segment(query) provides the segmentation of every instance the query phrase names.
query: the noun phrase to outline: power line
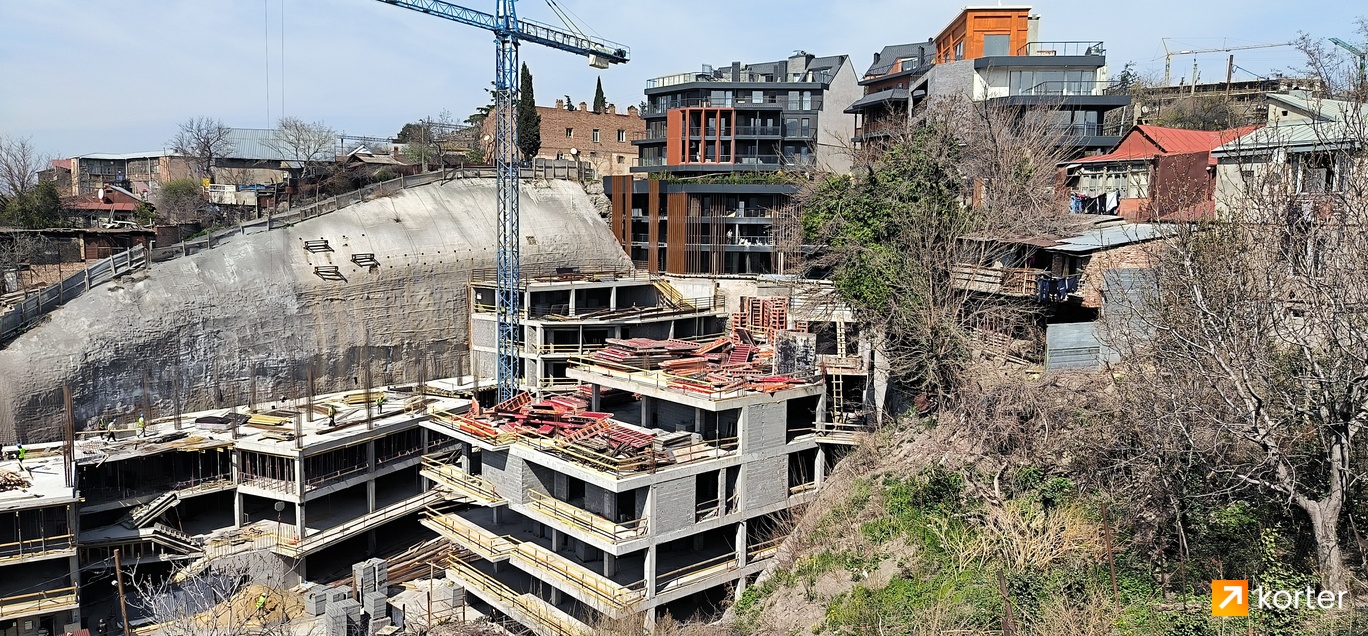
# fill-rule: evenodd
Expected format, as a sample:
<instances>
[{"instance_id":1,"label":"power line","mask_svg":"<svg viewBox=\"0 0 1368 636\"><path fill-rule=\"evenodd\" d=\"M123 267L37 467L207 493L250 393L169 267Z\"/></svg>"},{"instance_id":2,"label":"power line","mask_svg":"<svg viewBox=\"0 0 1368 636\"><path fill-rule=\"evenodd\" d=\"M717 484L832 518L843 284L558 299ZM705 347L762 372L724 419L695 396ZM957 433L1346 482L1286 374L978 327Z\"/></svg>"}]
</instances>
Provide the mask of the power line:
<instances>
[{"instance_id":1,"label":"power line","mask_svg":"<svg viewBox=\"0 0 1368 636\"><path fill-rule=\"evenodd\" d=\"M271 128L271 123L270 108L271 104L270 91L270 68L271 66L269 58L269 0L263 0L263 19L265 75L266 107L266 128Z\"/></svg>"},{"instance_id":2,"label":"power line","mask_svg":"<svg viewBox=\"0 0 1368 636\"><path fill-rule=\"evenodd\" d=\"M281 68L280 75L282 87L280 91L281 107L279 112L282 119L285 117L285 27L285 0L280 0L280 34L281 38L280 45L280 56Z\"/></svg>"}]
</instances>

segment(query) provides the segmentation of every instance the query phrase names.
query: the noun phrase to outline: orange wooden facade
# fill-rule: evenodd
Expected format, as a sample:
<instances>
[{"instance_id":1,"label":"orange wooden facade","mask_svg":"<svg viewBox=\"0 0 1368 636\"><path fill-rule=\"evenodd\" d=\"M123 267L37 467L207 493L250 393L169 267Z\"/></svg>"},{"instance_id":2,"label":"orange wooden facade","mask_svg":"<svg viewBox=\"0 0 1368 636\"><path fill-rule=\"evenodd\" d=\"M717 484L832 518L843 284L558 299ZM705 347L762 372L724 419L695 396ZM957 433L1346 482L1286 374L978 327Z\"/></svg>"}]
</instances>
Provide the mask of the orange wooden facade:
<instances>
[{"instance_id":1,"label":"orange wooden facade","mask_svg":"<svg viewBox=\"0 0 1368 636\"><path fill-rule=\"evenodd\" d=\"M984 35L1010 35L1009 55L1016 55L1027 43L1029 9L1024 7L974 7L963 10L935 39L937 51L936 62L941 63L984 57Z\"/></svg>"},{"instance_id":2,"label":"orange wooden facade","mask_svg":"<svg viewBox=\"0 0 1368 636\"><path fill-rule=\"evenodd\" d=\"M697 107L673 109L667 112L667 130L666 163L672 165L708 163L735 163L734 125L736 120L734 108ZM691 151L691 142L694 137L698 138L697 154ZM709 148L712 153L710 159Z\"/></svg>"}]
</instances>

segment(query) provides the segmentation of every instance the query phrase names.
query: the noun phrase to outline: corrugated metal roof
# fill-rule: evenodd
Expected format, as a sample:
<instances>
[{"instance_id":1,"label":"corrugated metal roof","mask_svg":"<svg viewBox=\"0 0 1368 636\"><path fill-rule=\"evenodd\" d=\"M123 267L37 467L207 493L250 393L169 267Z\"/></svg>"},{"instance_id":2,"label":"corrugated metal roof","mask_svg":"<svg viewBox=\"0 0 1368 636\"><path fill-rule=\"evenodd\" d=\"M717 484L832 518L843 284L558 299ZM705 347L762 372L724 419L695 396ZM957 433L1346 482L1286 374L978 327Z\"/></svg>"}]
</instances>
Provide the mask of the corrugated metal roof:
<instances>
[{"instance_id":1,"label":"corrugated metal roof","mask_svg":"<svg viewBox=\"0 0 1368 636\"><path fill-rule=\"evenodd\" d=\"M227 138L233 147L224 158L266 161L283 161L290 158L278 149L273 147L276 138L274 129L231 128Z\"/></svg>"},{"instance_id":2,"label":"corrugated metal roof","mask_svg":"<svg viewBox=\"0 0 1368 636\"><path fill-rule=\"evenodd\" d=\"M1362 126L1355 126L1339 122L1314 122L1265 127L1224 144L1213 151L1213 155L1220 157L1248 153L1260 153L1275 148L1283 148L1304 150L1322 148L1328 149L1348 144L1355 144L1362 139L1365 131Z\"/></svg>"},{"instance_id":3,"label":"corrugated metal roof","mask_svg":"<svg viewBox=\"0 0 1368 636\"><path fill-rule=\"evenodd\" d=\"M1046 248L1052 251L1081 253L1122 246L1166 237L1175 233L1177 228L1170 226L1154 224L1126 224L1092 230L1073 237L1060 238L1056 245Z\"/></svg>"},{"instance_id":4,"label":"corrugated metal roof","mask_svg":"<svg viewBox=\"0 0 1368 636\"><path fill-rule=\"evenodd\" d=\"M1260 126L1248 126L1218 131L1204 131L1181 129L1147 125L1134 126L1110 153L1077 159L1073 163L1089 163L1143 160L1167 155L1209 152L1225 143L1257 130ZM1141 150L1140 144L1126 144L1131 135L1142 135L1160 149L1158 153Z\"/></svg>"}]
</instances>

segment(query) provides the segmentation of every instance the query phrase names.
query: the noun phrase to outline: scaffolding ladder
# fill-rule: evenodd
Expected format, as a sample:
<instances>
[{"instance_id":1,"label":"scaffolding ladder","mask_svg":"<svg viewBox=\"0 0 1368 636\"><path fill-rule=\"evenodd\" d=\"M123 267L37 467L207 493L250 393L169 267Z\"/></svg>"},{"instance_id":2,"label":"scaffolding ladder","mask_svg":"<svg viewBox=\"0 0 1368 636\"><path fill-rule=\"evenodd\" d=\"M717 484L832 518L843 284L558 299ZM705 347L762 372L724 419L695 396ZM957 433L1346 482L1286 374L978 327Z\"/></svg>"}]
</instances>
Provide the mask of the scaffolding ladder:
<instances>
[{"instance_id":1,"label":"scaffolding ladder","mask_svg":"<svg viewBox=\"0 0 1368 636\"><path fill-rule=\"evenodd\" d=\"M832 391L832 421L836 424L845 424L845 415L843 405L843 372L831 373ZM843 360L847 354L847 345L845 323L837 319L835 325L837 344L837 355Z\"/></svg>"}]
</instances>

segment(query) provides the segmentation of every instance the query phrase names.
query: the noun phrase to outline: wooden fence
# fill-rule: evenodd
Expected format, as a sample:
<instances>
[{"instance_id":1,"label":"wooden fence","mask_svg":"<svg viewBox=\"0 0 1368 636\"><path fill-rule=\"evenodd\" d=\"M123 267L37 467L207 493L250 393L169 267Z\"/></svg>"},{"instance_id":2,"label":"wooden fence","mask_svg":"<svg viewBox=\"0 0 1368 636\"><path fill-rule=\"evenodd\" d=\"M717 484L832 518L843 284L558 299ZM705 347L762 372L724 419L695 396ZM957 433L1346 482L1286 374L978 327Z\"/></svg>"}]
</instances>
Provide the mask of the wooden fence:
<instances>
[{"instance_id":1,"label":"wooden fence","mask_svg":"<svg viewBox=\"0 0 1368 636\"><path fill-rule=\"evenodd\" d=\"M30 295L0 315L0 344L6 343L30 328L45 315L93 288L123 275L147 266L147 252L141 245L94 263L82 270L34 294Z\"/></svg>"}]
</instances>

